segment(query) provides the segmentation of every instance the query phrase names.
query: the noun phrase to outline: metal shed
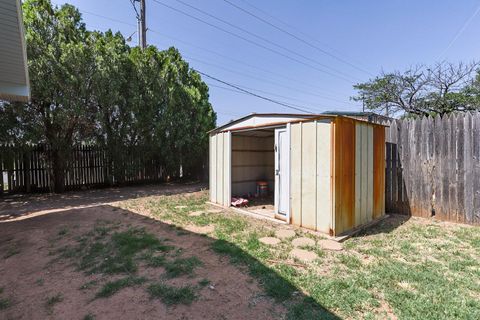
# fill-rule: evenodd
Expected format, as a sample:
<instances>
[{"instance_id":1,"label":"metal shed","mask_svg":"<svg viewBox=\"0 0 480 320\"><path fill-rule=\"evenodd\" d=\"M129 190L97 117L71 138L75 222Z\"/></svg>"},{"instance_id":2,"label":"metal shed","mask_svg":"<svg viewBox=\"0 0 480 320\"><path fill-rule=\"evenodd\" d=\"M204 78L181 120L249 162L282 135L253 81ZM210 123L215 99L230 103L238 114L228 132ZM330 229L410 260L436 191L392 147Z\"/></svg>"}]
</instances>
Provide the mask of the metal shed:
<instances>
[{"instance_id":1,"label":"metal shed","mask_svg":"<svg viewBox=\"0 0 480 320\"><path fill-rule=\"evenodd\" d=\"M289 223L336 236L343 234L367 224L383 216L385 211L384 196L385 174L385 129L383 125L377 124L339 115L263 114L252 114L210 131L210 202L230 207L232 197L255 193L255 185L258 180L267 181L272 194L271 201L272 217Z\"/></svg>"}]
</instances>

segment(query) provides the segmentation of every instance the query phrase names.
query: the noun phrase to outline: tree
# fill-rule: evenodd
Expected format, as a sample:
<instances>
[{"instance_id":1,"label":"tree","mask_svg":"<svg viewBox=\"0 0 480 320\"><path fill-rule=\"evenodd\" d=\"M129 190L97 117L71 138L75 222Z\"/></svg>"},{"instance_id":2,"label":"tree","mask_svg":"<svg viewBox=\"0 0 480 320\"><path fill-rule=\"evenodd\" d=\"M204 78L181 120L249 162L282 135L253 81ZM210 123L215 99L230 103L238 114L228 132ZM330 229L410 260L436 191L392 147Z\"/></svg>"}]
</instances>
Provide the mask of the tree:
<instances>
[{"instance_id":1,"label":"tree","mask_svg":"<svg viewBox=\"0 0 480 320\"><path fill-rule=\"evenodd\" d=\"M23 6L26 35L27 51L32 97L31 102L24 106L22 123L27 124L37 133L36 142L44 142L52 149L51 156L54 188L57 193L64 190L64 174L71 148L75 141L80 141L94 127L91 118L92 111L87 107L92 84L93 66L92 53L86 43L88 33L77 9L68 4L53 9L50 0L27 0Z\"/></svg>"},{"instance_id":2,"label":"tree","mask_svg":"<svg viewBox=\"0 0 480 320\"><path fill-rule=\"evenodd\" d=\"M363 102L366 108L388 115L403 113L408 116L421 116L439 114L441 115L456 111L477 110L479 106L468 92L468 88L472 85L475 74L479 65L476 61L466 64L439 63L432 68L420 66L410 69L403 73L398 72L384 73L374 79L364 83L353 85L359 94L352 99Z\"/></svg>"},{"instance_id":3,"label":"tree","mask_svg":"<svg viewBox=\"0 0 480 320\"><path fill-rule=\"evenodd\" d=\"M107 150L110 167L109 182L122 183L129 174L136 175L139 167L130 168L125 158L129 154L144 162L155 161L164 163L170 176L178 176L180 166L188 176L204 164L208 148L208 131L215 126L216 116L208 100L208 88L197 73L191 69L174 47L162 52L152 45L144 50L127 46L121 33L87 31L77 8L67 4L54 8L49 0L27 0L23 5L29 71L32 90L32 101L27 104L0 103L0 143L31 144L45 143L50 149L49 159L52 169L51 175L55 192L64 191L65 174L68 170L69 157L74 146L83 143L96 143Z\"/></svg>"},{"instance_id":4,"label":"tree","mask_svg":"<svg viewBox=\"0 0 480 320\"><path fill-rule=\"evenodd\" d=\"M169 91L167 98L167 106L156 129L156 134L161 143L160 147L167 166L171 170L179 170L180 165L184 175L194 175L198 178L199 173L206 162L206 158L208 146L208 135L205 133L215 127L216 116L209 101L208 86L201 80L200 75L189 67L175 48L170 48L165 53L168 60L167 79Z\"/></svg>"},{"instance_id":5,"label":"tree","mask_svg":"<svg viewBox=\"0 0 480 320\"><path fill-rule=\"evenodd\" d=\"M95 121L94 142L107 149L109 170L105 172L109 174L106 178L110 184L122 177L123 167L123 148L128 144L134 116L129 101L135 93L131 79L134 69L129 58L129 49L120 33L113 34L110 30L104 33L94 31L89 39L94 58L94 66L93 83L90 104L95 111Z\"/></svg>"}]
</instances>

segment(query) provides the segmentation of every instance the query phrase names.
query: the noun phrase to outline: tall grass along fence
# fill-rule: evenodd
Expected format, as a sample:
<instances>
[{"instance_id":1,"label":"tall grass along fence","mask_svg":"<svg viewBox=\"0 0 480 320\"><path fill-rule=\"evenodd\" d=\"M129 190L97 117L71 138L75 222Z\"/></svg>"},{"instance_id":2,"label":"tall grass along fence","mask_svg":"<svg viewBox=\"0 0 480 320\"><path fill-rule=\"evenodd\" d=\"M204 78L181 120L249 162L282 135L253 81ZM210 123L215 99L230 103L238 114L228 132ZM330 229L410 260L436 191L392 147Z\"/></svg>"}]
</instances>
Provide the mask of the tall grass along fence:
<instances>
[{"instance_id":1,"label":"tall grass along fence","mask_svg":"<svg viewBox=\"0 0 480 320\"><path fill-rule=\"evenodd\" d=\"M147 157L144 152L135 148L125 148L121 157L115 160L109 158L107 150L101 147L80 145L73 148L64 171L65 190L72 190L115 185L165 181L166 177L165 167L161 161L152 157ZM45 192L53 190L53 178L51 156L52 150L43 145L31 146L33 147L0 146L0 195L6 193Z\"/></svg>"},{"instance_id":2,"label":"tall grass along fence","mask_svg":"<svg viewBox=\"0 0 480 320\"><path fill-rule=\"evenodd\" d=\"M472 224L480 224L480 112L475 113L462 113L417 119L395 120L389 123L390 127L386 129L386 211L392 213L400 213L424 217L434 216L442 220Z\"/></svg>"}]
</instances>

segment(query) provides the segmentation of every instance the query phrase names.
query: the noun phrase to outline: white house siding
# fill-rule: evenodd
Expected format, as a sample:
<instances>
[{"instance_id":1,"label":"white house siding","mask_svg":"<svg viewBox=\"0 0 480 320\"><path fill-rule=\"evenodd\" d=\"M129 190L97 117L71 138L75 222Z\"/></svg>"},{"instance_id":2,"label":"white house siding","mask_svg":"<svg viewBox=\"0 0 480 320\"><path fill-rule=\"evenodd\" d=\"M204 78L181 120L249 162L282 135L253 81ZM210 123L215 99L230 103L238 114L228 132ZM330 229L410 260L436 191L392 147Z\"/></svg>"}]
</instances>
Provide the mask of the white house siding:
<instances>
[{"instance_id":1,"label":"white house siding","mask_svg":"<svg viewBox=\"0 0 480 320\"><path fill-rule=\"evenodd\" d=\"M26 51L20 0L0 0L0 99L24 101L29 99L30 93L27 68Z\"/></svg>"}]
</instances>

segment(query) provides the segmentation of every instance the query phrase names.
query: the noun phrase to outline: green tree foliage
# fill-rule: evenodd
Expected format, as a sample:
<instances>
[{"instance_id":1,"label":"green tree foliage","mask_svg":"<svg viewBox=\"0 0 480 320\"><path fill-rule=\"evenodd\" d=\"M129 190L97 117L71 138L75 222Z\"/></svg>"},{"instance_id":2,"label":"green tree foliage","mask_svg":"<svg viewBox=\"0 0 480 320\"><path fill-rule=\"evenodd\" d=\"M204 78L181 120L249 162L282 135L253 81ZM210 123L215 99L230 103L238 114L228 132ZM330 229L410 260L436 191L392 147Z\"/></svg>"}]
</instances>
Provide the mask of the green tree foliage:
<instances>
[{"instance_id":1,"label":"green tree foliage","mask_svg":"<svg viewBox=\"0 0 480 320\"><path fill-rule=\"evenodd\" d=\"M421 66L410 69L404 72L383 73L374 79L364 83L357 84L353 87L358 91L358 95L352 98L356 101L362 101L366 108L388 115L421 116L450 113L458 111L479 110L478 102L480 90L479 80L475 80L475 76L478 72L478 63L474 62L467 64L440 63L431 68Z\"/></svg>"},{"instance_id":2,"label":"green tree foliage","mask_svg":"<svg viewBox=\"0 0 480 320\"><path fill-rule=\"evenodd\" d=\"M185 176L196 174L204 163L208 148L208 137L206 132L215 126L216 116L209 101L208 88L197 73L189 67L175 48L161 51L152 45L144 50L129 47L121 33L88 31L77 8L67 4L54 8L49 0L26 0L23 5L29 71L32 90L32 101L27 104L0 103L0 143L46 143L53 151L50 159L53 168L52 177L57 192L63 191L64 173L67 168L70 151L73 145L86 142L99 144L108 150L112 175L110 181L122 182L121 178L129 169L120 165L122 158L132 152L141 153L147 161L159 158L165 165L170 176L177 176L181 166Z\"/></svg>"}]
</instances>

